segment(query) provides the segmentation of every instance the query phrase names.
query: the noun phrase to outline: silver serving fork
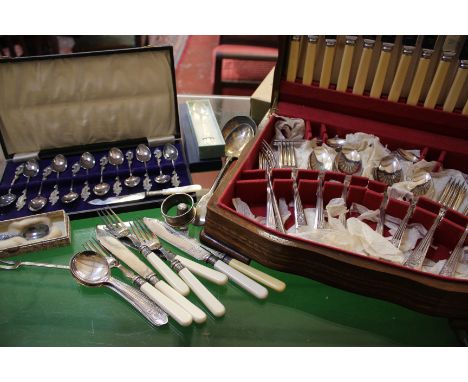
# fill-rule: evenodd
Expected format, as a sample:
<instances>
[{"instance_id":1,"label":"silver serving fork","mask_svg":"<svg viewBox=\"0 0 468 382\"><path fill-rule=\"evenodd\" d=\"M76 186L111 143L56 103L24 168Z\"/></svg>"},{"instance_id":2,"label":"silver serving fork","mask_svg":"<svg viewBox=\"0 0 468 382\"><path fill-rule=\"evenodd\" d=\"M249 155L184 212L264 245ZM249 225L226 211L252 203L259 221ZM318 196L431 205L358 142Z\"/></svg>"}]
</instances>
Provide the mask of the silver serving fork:
<instances>
[{"instance_id":1,"label":"silver serving fork","mask_svg":"<svg viewBox=\"0 0 468 382\"><path fill-rule=\"evenodd\" d=\"M421 269L424 260L430 247L434 235L437 228L444 217L448 209L453 208L455 210L459 208L462 202L466 191L462 182L457 182L453 179L451 179L444 189L440 197L439 202L442 205L437 216L425 237L421 240L405 262L404 265L414 269Z\"/></svg>"},{"instance_id":2,"label":"silver serving fork","mask_svg":"<svg viewBox=\"0 0 468 382\"><path fill-rule=\"evenodd\" d=\"M270 193L271 202L273 209L276 227L278 229L283 233L285 232L279 209L278 203L274 194L273 187L271 179L271 174L272 168L277 167L277 162L274 153L272 149L267 142L263 140L262 143L262 151L263 155L266 159L265 163L266 167L265 171L267 176L267 192ZM268 211L268 204L267 209Z\"/></svg>"}]
</instances>

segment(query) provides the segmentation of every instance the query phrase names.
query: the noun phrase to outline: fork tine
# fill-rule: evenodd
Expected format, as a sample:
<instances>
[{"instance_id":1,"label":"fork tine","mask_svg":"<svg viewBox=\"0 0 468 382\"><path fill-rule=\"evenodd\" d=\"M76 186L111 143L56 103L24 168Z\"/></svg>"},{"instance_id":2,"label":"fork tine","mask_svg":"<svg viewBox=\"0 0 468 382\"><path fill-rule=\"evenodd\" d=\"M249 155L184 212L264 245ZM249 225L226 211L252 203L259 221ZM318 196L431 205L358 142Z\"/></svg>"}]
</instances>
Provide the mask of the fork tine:
<instances>
[{"instance_id":1,"label":"fork tine","mask_svg":"<svg viewBox=\"0 0 468 382\"><path fill-rule=\"evenodd\" d=\"M447 195L453 184L454 180L453 176L447 183L444 188L438 200L439 204L440 202L442 205L445 200Z\"/></svg>"},{"instance_id":2,"label":"fork tine","mask_svg":"<svg viewBox=\"0 0 468 382\"><path fill-rule=\"evenodd\" d=\"M122 219L114 212L112 208L108 207L107 209L115 219L116 221L120 223L124 223Z\"/></svg>"},{"instance_id":3,"label":"fork tine","mask_svg":"<svg viewBox=\"0 0 468 382\"><path fill-rule=\"evenodd\" d=\"M147 236L147 240L153 240L157 237L153 233L146 225L141 219L137 219L136 222L137 224L140 228L146 235Z\"/></svg>"},{"instance_id":4,"label":"fork tine","mask_svg":"<svg viewBox=\"0 0 468 382\"><path fill-rule=\"evenodd\" d=\"M98 210L97 212L104 224L108 229L112 229L114 228L112 223L109 219L107 215L102 211Z\"/></svg>"}]
</instances>

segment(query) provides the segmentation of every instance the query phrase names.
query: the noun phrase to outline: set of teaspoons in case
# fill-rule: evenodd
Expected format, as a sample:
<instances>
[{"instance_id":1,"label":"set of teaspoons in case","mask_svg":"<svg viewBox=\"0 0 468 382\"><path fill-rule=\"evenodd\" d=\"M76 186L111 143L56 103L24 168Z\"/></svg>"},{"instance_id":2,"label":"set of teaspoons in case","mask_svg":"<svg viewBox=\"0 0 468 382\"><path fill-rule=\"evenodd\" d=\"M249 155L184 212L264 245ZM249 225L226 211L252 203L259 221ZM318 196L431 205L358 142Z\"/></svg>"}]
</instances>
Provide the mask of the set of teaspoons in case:
<instances>
[{"instance_id":1,"label":"set of teaspoons in case","mask_svg":"<svg viewBox=\"0 0 468 382\"><path fill-rule=\"evenodd\" d=\"M80 198L86 202L93 192L96 196L104 196L112 189L114 195L118 196L122 191L123 187L134 188L142 182L143 187L146 192L150 191L153 185L148 169L148 164L153 158L153 154L157 165L157 174L153 180L158 184L170 184L174 187L179 186L180 182L179 176L176 170L175 162L179 155L178 149L172 144L166 143L162 149L158 147L152 151L147 145L141 144L137 146L134 154L132 150L128 150L124 153L118 147L113 147L99 160L100 172L99 182L91 189L89 182L89 171L96 166L96 158L89 152L85 152L80 156L79 160L72 165L72 176L70 180L70 186L67 192L60 194L59 185L60 176L68 167L67 158L61 154L56 155L51 161L51 163L42 170L42 176L36 196L28 198L28 187L31 179L39 175L40 171L39 162L35 159L28 160L17 167L9 188L8 192L0 197L0 207L7 207L16 202L16 210L21 211L27 203L28 209L33 212L41 211L49 202L53 207L59 200L64 204L69 204ZM54 172L56 177L54 186L48 198L42 195L43 184ZM144 164L145 172L142 181L141 177L134 175L132 171L134 159ZM114 181L110 184L104 181L104 174L109 164L114 170L116 175ZM85 171L85 180L80 191L75 189L75 178L80 171ZM24 188L20 195L11 192L13 187L21 178L25 178ZM120 180L119 166L125 166L125 159L130 173L125 179ZM162 172L162 161L169 161L172 165L172 173L169 175Z\"/></svg>"}]
</instances>

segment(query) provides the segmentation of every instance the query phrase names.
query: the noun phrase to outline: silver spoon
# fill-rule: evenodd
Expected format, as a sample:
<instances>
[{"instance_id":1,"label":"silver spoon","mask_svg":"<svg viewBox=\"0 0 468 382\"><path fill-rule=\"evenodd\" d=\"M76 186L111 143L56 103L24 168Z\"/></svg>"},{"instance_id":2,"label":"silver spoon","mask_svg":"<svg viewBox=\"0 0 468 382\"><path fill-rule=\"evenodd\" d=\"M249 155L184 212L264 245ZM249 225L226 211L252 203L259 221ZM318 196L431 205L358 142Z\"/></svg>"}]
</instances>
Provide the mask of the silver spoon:
<instances>
[{"instance_id":1,"label":"silver spoon","mask_svg":"<svg viewBox=\"0 0 468 382\"><path fill-rule=\"evenodd\" d=\"M166 160L170 160L172 162L173 170L171 180L171 185L174 187L178 187L180 184L180 180L175 167L175 160L177 160L179 154L177 148L173 145L169 143L168 143L164 145L163 150L163 155Z\"/></svg>"},{"instance_id":2,"label":"silver spoon","mask_svg":"<svg viewBox=\"0 0 468 382\"><path fill-rule=\"evenodd\" d=\"M48 235L50 231L48 224L39 223L37 224L33 224L24 228L20 233L6 233L0 234L0 240L6 240L15 237L22 237L27 240L34 240L39 239Z\"/></svg>"},{"instance_id":3,"label":"silver spoon","mask_svg":"<svg viewBox=\"0 0 468 382\"><path fill-rule=\"evenodd\" d=\"M80 164L81 163L77 162L73 164L72 169L72 177L69 192L63 196L62 195L61 202L67 204L71 203L77 199L78 199L79 195L77 192L73 191L73 185L76 174L80 169Z\"/></svg>"},{"instance_id":4,"label":"silver spoon","mask_svg":"<svg viewBox=\"0 0 468 382\"><path fill-rule=\"evenodd\" d=\"M51 173L53 169L49 166L47 166L43 171L41 182L39 187L38 194L31 200L30 201L28 205L28 209L33 212L39 211L40 210L45 206L47 202L47 198L43 196L42 195L42 191L43 183Z\"/></svg>"},{"instance_id":5,"label":"silver spoon","mask_svg":"<svg viewBox=\"0 0 468 382\"><path fill-rule=\"evenodd\" d=\"M103 173L105 168L108 163L108 160L106 156L105 156L100 159L100 183L96 184L93 188L93 192L98 196L102 196L106 194L109 190L111 185L107 184L109 183L103 182Z\"/></svg>"},{"instance_id":6,"label":"silver spoon","mask_svg":"<svg viewBox=\"0 0 468 382\"><path fill-rule=\"evenodd\" d=\"M140 177L136 176L133 175L131 165L132 167L133 153L130 149L126 153L126 157L128 165L129 171L129 177L127 177L124 181L124 183L127 187L132 188L136 186L140 183Z\"/></svg>"},{"instance_id":7,"label":"silver spoon","mask_svg":"<svg viewBox=\"0 0 468 382\"><path fill-rule=\"evenodd\" d=\"M143 182L143 189L148 192L152 189L152 184L148 173L147 164L151 159L151 152L149 148L144 144L139 144L136 149L136 159L140 162L144 164L145 170L145 174Z\"/></svg>"},{"instance_id":8,"label":"silver spoon","mask_svg":"<svg viewBox=\"0 0 468 382\"><path fill-rule=\"evenodd\" d=\"M327 139L326 141L327 145L335 149L336 151L340 151L343 146L345 145L346 141L346 139L335 136L335 137Z\"/></svg>"},{"instance_id":9,"label":"silver spoon","mask_svg":"<svg viewBox=\"0 0 468 382\"><path fill-rule=\"evenodd\" d=\"M48 263L30 262L28 261L14 261L2 259L0 261L0 269L13 270L14 270L22 266L28 266L39 267L48 268L65 269L69 270L69 266L65 265L54 264Z\"/></svg>"},{"instance_id":10,"label":"silver spoon","mask_svg":"<svg viewBox=\"0 0 468 382\"><path fill-rule=\"evenodd\" d=\"M419 183L410 191L412 192L414 196L418 196L425 195L429 190L433 184L432 176L427 172L425 172L415 177L413 177L412 181L416 183Z\"/></svg>"},{"instance_id":11,"label":"silver spoon","mask_svg":"<svg viewBox=\"0 0 468 382\"><path fill-rule=\"evenodd\" d=\"M119 166L123 163L124 159L123 153L120 149L116 147L112 147L109 151L108 155L108 159L110 164L115 166L116 168L116 176L115 181L113 187L113 191L116 196L120 195L120 194L122 190L121 182L119 176Z\"/></svg>"},{"instance_id":12,"label":"silver spoon","mask_svg":"<svg viewBox=\"0 0 468 382\"><path fill-rule=\"evenodd\" d=\"M168 316L156 304L149 299L141 292L127 284L124 283L119 280L112 277L111 273L111 269L106 259L95 252L91 251L85 251L74 255L71 260L70 265L70 270L74 278L80 283L84 285L93 287L106 286L121 296L135 308L154 325L159 326L168 322Z\"/></svg>"},{"instance_id":13,"label":"silver spoon","mask_svg":"<svg viewBox=\"0 0 468 382\"><path fill-rule=\"evenodd\" d=\"M56 204L59 199L59 194L58 185L59 181L60 173L64 172L67 168L67 162L66 157L61 154L57 154L52 161L51 166L53 171L56 172L56 183L52 192L49 197L49 200L52 206Z\"/></svg>"},{"instance_id":14,"label":"silver spoon","mask_svg":"<svg viewBox=\"0 0 468 382\"><path fill-rule=\"evenodd\" d=\"M84 185L81 191L81 197L83 201L85 201L89 198L90 194L90 190L88 178L89 178L89 170L93 168L95 165L95 157L89 152L85 152L81 155L80 160L80 164L81 168L85 169L86 173L86 181L85 179Z\"/></svg>"},{"instance_id":15,"label":"silver spoon","mask_svg":"<svg viewBox=\"0 0 468 382\"><path fill-rule=\"evenodd\" d=\"M21 195L18 199L16 203L16 207L18 211L22 209L25 206L27 198L27 189L29 184L30 178L36 176L39 172L39 165L37 161L38 160L32 159L25 162L23 170L23 174L27 179L27 181L24 189Z\"/></svg>"},{"instance_id":16,"label":"silver spoon","mask_svg":"<svg viewBox=\"0 0 468 382\"><path fill-rule=\"evenodd\" d=\"M398 159L395 154L390 154L381 159L379 166L374 169L374 175L375 179L390 186L403 180L403 173L400 161Z\"/></svg>"},{"instance_id":17,"label":"silver spoon","mask_svg":"<svg viewBox=\"0 0 468 382\"><path fill-rule=\"evenodd\" d=\"M161 159L163 155L162 151L158 148L154 150L154 155L156 159L159 171L159 175L155 177L155 181L159 184L167 183L171 178L169 177L171 176L162 173L161 164Z\"/></svg>"},{"instance_id":18,"label":"silver spoon","mask_svg":"<svg viewBox=\"0 0 468 382\"><path fill-rule=\"evenodd\" d=\"M223 136L224 134L224 130L229 127L230 131L228 135L225 138L225 151L226 159L222 169L221 169L207 194L203 195L197 204L196 209L196 216L194 224L197 225L204 225L205 223L206 211L207 205L210 199L230 165L231 162L239 157L243 149L254 136L255 134L256 125L251 125L247 123L240 123L233 128L230 120L223 129Z\"/></svg>"},{"instance_id":19,"label":"silver spoon","mask_svg":"<svg viewBox=\"0 0 468 382\"><path fill-rule=\"evenodd\" d=\"M10 182L10 187L7 193L7 194L1 196L0 199L0 208L6 207L10 205L15 202L17 198L16 194L11 193L13 186L22 173L23 172L24 164L21 164L16 168L14 176L11 183Z\"/></svg>"},{"instance_id":20,"label":"silver spoon","mask_svg":"<svg viewBox=\"0 0 468 382\"><path fill-rule=\"evenodd\" d=\"M399 147L396 151L399 156L403 159L410 162L415 163L419 161L419 157L407 150L400 148Z\"/></svg>"}]
</instances>

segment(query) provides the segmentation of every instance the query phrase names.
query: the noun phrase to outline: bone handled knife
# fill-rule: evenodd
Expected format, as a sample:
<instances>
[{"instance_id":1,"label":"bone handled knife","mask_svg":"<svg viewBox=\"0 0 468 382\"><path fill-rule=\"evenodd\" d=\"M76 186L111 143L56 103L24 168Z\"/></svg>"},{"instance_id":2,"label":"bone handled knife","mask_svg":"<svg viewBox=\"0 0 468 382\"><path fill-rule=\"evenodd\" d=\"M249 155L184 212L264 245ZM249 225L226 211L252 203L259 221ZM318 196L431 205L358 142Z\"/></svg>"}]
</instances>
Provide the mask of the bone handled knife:
<instances>
[{"instance_id":1,"label":"bone handled knife","mask_svg":"<svg viewBox=\"0 0 468 382\"><path fill-rule=\"evenodd\" d=\"M409 68L411 63L414 52L417 39L417 36L403 36L403 46L399 62L397 68L390 91L388 96L388 100L394 102L398 102L401 94L402 89L407 77Z\"/></svg>"},{"instance_id":2,"label":"bone handled knife","mask_svg":"<svg viewBox=\"0 0 468 382\"><path fill-rule=\"evenodd\" d=\"M375 44L375 36L366 36L363 40L363 47L353 88L353 94L362 95L364 92L367 81L368 75L373 53L373 51Z\"/></svg>"},{"instance_id":3,"label":"bone handled knife","mask_svg":"<svg viewBox=\"0 0 468 382\"><path fill-rule=\"evenodd\" d=\"M379 59L376 71L370 93L370 96L374 98L380 98L382 94L383 88L387 74L388 69L392 53L394 46L396 36L388 36L382 36L382 45Z\"/></svg>"},{"instance_id":4,"label":"bone handled knife","mask_svg":"<svg viewBox=\"0 0 468 382\"><path fill-rule=\"evenodd\" d=\"M456 55L457 44L461 36L447 36L442 49L443 50L442 55L438 64L436 72L432 80L428 93L424 102L424 107L432 109L437 105L438 100L446 79L448 73L452 63Z\"/></svg>"},{"instance_id":5,"label":"bone handled knife","mask_svg":"<svg viewBox=\"0 0 468 382\"><path fill-rule=\"evenodd\" d=\"M464 46L460 55L459 61L459 65L454 79L446 98L443 106L443 110L447 112L452 112L455 108L460 97L460 95L465 85L468 75L468 39L466 39Z\"/></svg>"},{"instance_id":6,"label":"bone handled knife","mask_svg":"<svg viewBox=\"0 0 468 382\"><path fill-rule=\"evenodd\" d=\"M424 83L425 83L426 78L434 51L434 49L437 39L437 35L429 35L423 37L422 44L422 50L414 76L412 82L409 93L407 99L407 104L412 105L417 105L419 101Z\"/></svg>"},{"instance_id":7,"label":"bone handled knife","mask_svg":"<svg viewBox=\"0 0 468 382\"><path fill-rule=\"evenodd\" d=\"M336 90L346 92L348 86L349 78L351 70L352 62L356 44L357 36L346 36L345 45L342 58L341 63L337 84Z\"/></svg>"},{"instance_id":8,"label":"bone handled knife","mask_svg":"<svg viewBox=\"0 0 468 382\"><path fill-rule=\"evenodd\" d=\"M325 36L325 45L323 61L322 65L322 69L320 78L319 87L324 88L328 88L330 84L332 72L335 53L336 47L336 36Z\"/></svg>"},{"instance_id":9,"label":"bone handled knife","mask_svg":"<svg viewBox=\"0 0 468 382\"><path fill-rule=\"evenodd\" d=\"M300 55L301 35L296 35L291 37L289 48L289 51L287 69L286 80L290 82L295 82L297 74Z\"/></svg>"},{"instance_id":10,"label":"bone handled knife","mask_svg":"<svg viewBox=\"0 0 468 382\"><path fill-rule=\"evenodd\" d=\"M317 49L319 36L315 35L307 35L307 46L305 62L304 67L304 71L302 81L303 84L307 85L311 85L313 81L313 78L317 53Z\"/></svg>"}]
</instances>

